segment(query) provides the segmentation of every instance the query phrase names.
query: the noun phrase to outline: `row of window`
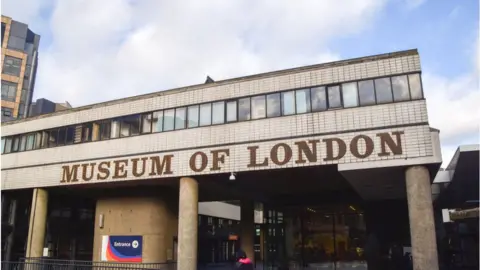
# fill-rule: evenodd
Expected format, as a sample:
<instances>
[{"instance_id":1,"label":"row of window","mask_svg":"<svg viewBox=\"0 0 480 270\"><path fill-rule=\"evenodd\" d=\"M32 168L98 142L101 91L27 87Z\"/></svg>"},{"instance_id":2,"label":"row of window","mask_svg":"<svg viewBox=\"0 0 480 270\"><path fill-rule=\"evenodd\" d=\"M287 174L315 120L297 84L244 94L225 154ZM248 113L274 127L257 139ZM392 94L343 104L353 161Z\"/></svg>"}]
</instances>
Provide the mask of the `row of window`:
<instances>
[{"instance_id":1,"label":"row of window","mask_svg":"<svg viewBox=\"0 0 480 270\"><path fill-rule=\"evenodd\" d=\"M97 141L134 136L138 135L214 125L297 114L323 111L331 109L347 108L419 99L423 98L420 76L419 74L405 75L353 82L273 93L222 101L213 102L151 112L88 123L46 130L20 135L2 138L2 153L7 153L67 145L86 142Z\"/></svg>"},{"instance_id":2,"label":"row of window","mask_svg":"<svg viewBox=\"0 0 480 270\"><path fill-rule=\"evenodd\" d=\"M3 70L2 68L2 73L19 77L20 75L22 63L22 59L7 55L6 55L4 59Z\"/></svg>"}]
</instances>

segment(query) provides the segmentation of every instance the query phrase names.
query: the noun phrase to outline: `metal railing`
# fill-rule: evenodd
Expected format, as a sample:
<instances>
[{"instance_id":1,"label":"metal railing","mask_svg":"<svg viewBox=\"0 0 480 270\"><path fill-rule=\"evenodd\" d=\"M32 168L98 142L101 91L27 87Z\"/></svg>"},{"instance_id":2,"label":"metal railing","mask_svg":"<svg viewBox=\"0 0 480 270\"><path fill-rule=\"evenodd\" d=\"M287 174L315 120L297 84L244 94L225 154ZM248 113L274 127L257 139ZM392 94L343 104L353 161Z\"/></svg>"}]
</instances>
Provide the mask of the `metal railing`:
<instances>
[{"instance_id":1,"label":"metal railing","mask_svg":"<svg viewBox=\"0 0 480 270\"><path fill-rule=\"evenodd\" d=\"M78 260L63 260L44 258L24 258L17 262L1 261L1 269L14 270L118 270L122 269L143 270L176 270L176 263L130 263L108 262L76 261Z\"/></svg>"}]
</instances>

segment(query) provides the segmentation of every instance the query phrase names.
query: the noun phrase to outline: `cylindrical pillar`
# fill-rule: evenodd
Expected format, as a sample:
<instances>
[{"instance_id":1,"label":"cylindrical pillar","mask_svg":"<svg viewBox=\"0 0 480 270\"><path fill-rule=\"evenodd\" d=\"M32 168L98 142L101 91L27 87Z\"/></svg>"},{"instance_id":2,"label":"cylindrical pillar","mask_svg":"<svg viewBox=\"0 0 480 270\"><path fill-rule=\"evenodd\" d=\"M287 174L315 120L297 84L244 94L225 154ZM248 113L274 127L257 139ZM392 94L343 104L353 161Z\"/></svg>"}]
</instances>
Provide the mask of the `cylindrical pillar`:
<instances>
[{"instance_id":1,"label":"cylindrical pillar","mask_svg":"<svg viewBox=\"0 0 480 270\"><path fill-rule=\"evenodd\" d=\"M27 242L26 258L33 258L42 257L43 253L44 244L46 228L47 215L48 207L47 209L48 201L48 192L44 189L37 188L33 190L32 206L31 209Z\"/></svg>"},{"instance_id":2,"label":"cylindrical pillar","mask_svg":"<svg viewBox=\"0 0 480 270\"><path fill-rule=\"evenodd\" d=\"M406 185L408 204L409 218L412 249L412 255L414 270L439 270L438 261L437 248L431 189L429 170L424 166L413 166L406 169Z\"/></svg>"},{"instance_id":3,"label":"cylindrical pillar","mask_svg":"<svg viewBox=\"0 0 480 270\"><path fill-rule=\"evenodd\" d=\"M197 266L198 222L198 183L192 178L185 177L180 179L179 202L178 240L178 250L177 269L182 270L196 270Z\"/></svg>"},{"instance_id":4,"label":"cylindrical pillar","mask_svg":"<svg viewBox=\"0 0 480 270\"><path fill-rule=\"evenodd\" d=\"M240 240L241 248L252 261L256 260L255 259L254 246L254 233L255 229L254 216L254 202L252 201L242 200L240 210L241 215L240 216L240 228L241 226L240 235Z\"/></svg>"}]
</instances>

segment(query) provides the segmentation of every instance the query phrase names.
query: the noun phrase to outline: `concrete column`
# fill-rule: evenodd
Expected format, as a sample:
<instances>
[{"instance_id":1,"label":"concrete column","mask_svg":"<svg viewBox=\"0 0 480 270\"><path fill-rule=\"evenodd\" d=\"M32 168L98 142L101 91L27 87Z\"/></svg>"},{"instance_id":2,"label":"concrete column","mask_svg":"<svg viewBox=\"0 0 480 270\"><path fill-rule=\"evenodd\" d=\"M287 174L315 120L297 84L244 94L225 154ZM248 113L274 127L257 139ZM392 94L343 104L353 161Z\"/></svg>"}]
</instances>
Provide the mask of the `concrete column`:
<instances>
[{"instance_id":1,"label":"concrete column","mask_svg":"<svg viewBox=\"0 0 480 270\"><path fill-rule=\"evenodd\" d=\"M412 254L414 270L439 270L438 262L436 238L431 189L429 170L424 166L413 166L406 169L406 185L408 204L412 250Z\"/></svg>"},{"instance_id":2,"label":"concrete column","mask_svg":"<svg viewBox=\"0 0 480 270\"><path fill-rule=\"evenodd\" d=\"M178 250L177 269L182 270L196 270L197 266L197 256L198 234L198 183L192 178L185 177L180 179L179 204L178 238Z\"/></svg>"},{"instance_id":3,"label":"concrete column","mask_svg":"<svg viewBox=\"0 0 480 270\"><path fill-rule=\"evenodd\" d=\"M42 257L43 253L44 244L46 229L48 197L48 192L44 189L37 188L33 190L33 194L31 210L29 224L29 229L28 233L27 244L26 257Z\"/></svg>"},{"instance_id":4,"label":"concrete column","mask_svg":"<svg viewBox=\"0 0 480 270\"><path fill-rule=\"evenodd\" d=\"M254 214L254 201L241 201L240 216L240 243L241 248L252 261L256 260L255 259L254 246L254 235L255 231Z\"/></svg>"}]
</instances>

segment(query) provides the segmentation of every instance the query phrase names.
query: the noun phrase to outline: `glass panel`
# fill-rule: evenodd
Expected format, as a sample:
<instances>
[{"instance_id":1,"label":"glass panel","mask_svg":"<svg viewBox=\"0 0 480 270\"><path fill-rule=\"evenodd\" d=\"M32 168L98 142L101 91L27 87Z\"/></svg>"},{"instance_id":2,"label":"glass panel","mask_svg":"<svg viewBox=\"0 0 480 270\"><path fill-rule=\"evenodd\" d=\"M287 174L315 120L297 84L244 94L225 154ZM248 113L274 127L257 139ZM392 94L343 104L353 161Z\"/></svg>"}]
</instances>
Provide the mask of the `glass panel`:
<instances>
[{"instance_id":1,"label":"glass panel","mask_svg":"<svg viewBox=\"0 0 480 270\"><path fill-rule=\"evenodd\" d=\"M114 119L113 121L112 119L111 132L111 138L118 138L120 133L120 120L118 119Z\"/></svg>"},{"instance_id":2,"label":"glass panel","mask_svg":"<svg viewBox=\"0 0 480 270\"><path fill-rule=\"evenodd\" d=\"M2 80L1 83L1 98L2 100L11 101L15 101L16 99L17 85L18 87L17 83L14 83Z\"/></svg>"},{"instance_id":3,"label":"glass panel","mask_svg":"<svg viewBox=\"0 0 480 270\"><path fill-rule=\"evenodd\" d=\"M188 107L188 126L189 128L198 127L199 123L199 106L197 105L192 106Z\"/></svg>"},{"instance_id":4,"label":"glass panel","mask_svg":"<svg viewBox=\"0 0 480 270\"><path fill-rule=\"evenodd\" d=\"M58 137L58 130L57 129L49 131L48 142L48 147L55 147L57 145Z\"/></svg>"},{"instance_id":5,"label":"glass panel","mask_svg":"<svg viewBox=\"0 0 480 270\"><path fill-rule=\"evenodd\" d=\"M327 88L328 96L329 108L338 108L342 106L341 99L340 91L340 87L338 85L336 86L331 86Z\"/></svg>"},{"instance_id":6,"label":"glass panel","mask_svg":"<svg viewBox=\"0 0 480 270\"><path fill-rule=\"evenodd\" d=\"M421 81L420 74L410 74L412 75L408 75L408 77L410 88L411 99L413 100L418 99L422 99L423 97Z\"/></svg>"},{"instance_id":7,"label":"glass panel","mask_svg":"<svg viewBox=\"0 0 480 270\"><path fill-rule=\"evenodd\" d=\"M351 83L348 83L342 84L342 86L343 104L345 108L352 107L357 107L358 105L358 100L357 85L356 81Z\"/></svg>"},{"instance_id":8,"label":"glass panel","mask_svg":"<svg viewBox=\"0 0 480 270\"><path fill-rule=\"evenodd\" d=\"M239 105L238 103L239 108L238 115L239 121L243 121L250 120L250 115L251 117L250 110L251 103L250 102L250 98L243 98L239 100Z\"/></svg>"},{"instance_id":9,"label":"glass panel","mask_svg":"<svg viewBox=\"0 0 480 270\"><path fill-rule=\"evenodd\" d=\"M288 92L283 92L281 93L282 101L282 115L290 115L295 114L295 100L294 91L290 91Z\"/></svg>"},{"instance_id":10,"label":"glass panel","mask_svg":"<svg viewBox=\"0 0 480 270\"><path fill-rule=\"evenodd\" d=\"M41 147L44 148L48 147L49 133L46 131L42 131L41 143Z\"/></svg>"},{"instance_id":11,"label":"glass panel","mask_svg":"<svg viewBox=\"0 0 480 270\"><path fill-rule=\"evenodd\" d=\"M41 132L37 132L35 135L35 142L34 149L39 149L41 148L42 138L42 134Z\"/></svg>"},{"instance_id":12,"label":"glass panel","mask_svg":"<svg viewBox=\"0 0 480 270\"><path fill-rule=\"evenodd\" d=\"M217 102L213 103L212 112L212 124L221 124L225 122L225 104L222 100L222 102Z\"/></svg>"},{"instance_id":13,"label":"glass panel","mask_svg":"<svg viewBox=\"0 0 480 270\"><path fill-rule=\"evenodd\" d=\"M206 103L208 104L204 104L200 105L200 126L206 126L211 124L211 120L212 116L211 111L211 103Z\"/></svg>"},{"instance_id":14,"label":"glass panel","mask_svg":"<svg viewBox=\"0 0 480 270\"><path fill-rule=\"evenodd\" d=\"M120 129L120 137L126 137L130 136L130 126L128 122L127 122L125 118L123 118L122 120L121 118Z\"/></svg>"},{"instance_id":15,"label":"glass panel","mask_svg":"<svg viewBox=\"0 0 480 270\"><path fill-rule=\"evenodd\" d=\"M163 130L163 111L155 111L157 112L153 112L153 119L152 132L162 132Z\"/></svg>"},{"instance_id":16,"label":"glass panel","mask_svg":"<svg viewBox=\"0 0 480 270\"><path fill-rule=\"evenodd\" d=\"M310 89L303 89L301 90L296 90L296 98L295 96L296 104L296 112L299 113L306 113L311 111L310 104Z\"/></svg>"},{"instance_id":17,"label":"glass panel","mask_svg":"<svg viewBox=\"0 0 480 270\"><path fill-rule=\"evenodd\" d=\"M5 138L2 138L1 141L1 153L3 154L4 153L5 145Z\"/></svg>"},{"instance_id":18,"label":"glass panel","mask_svg":"<svg viewBox=\"0 0 480 270\"><path fill-rule=\"evenodd\" d=\"M4 61L3 73L6 74L13 75L19 77L22 63L22 59L6 55Z\"/></svg>"},{"instance_id":19,"label":"glass panel","mask_svg":"<svg viewBox=\"0 0 480 270\"><path fill-rule=\"evenodd\" d=\"M130 125L130 135L132 136L139 135L140 133L140 127L141 115L132 115L131 117L130 115L127 119Z\"/></svg>"},{"instance_id":20,"label":"glass panel","mask_svg":"<svg viewBox=\"0 0 480 270\"><path fill-rule=\"evenodd\" d=\"M75 129L72 125L71 127L67 127L66 132L66 143L67 145L72 144L74 143Z\"/></svg>"},{"instance_id":21,"label":"glass panel","mask_svg":"<svg viewBox=\"0 0 480 270\"><path fill-rule=\"evenodd\" d=\"M147 133L151 133L152 129L152 113L147 113L142 115L142 131L141 133L143 134Z\"/></svg>"},{"instance_id":22,"label":"glass panel","mask_svg":"<svg viewBox=\"0 0 480 270\"><path fill-rule=\"evenodd\" d=\"M65 144L66 134L66 128L59 128L58 138L57 145L63 145Z\"/></svg>"},{"instance_id":23,"label":"glass panel","mask_svg":"<svg viewBox=\"0 0 480 270\"><path fill-rule=\"evenodd\" d=\"M409 93L409 89L407 76L396 76L391 78L392 82L392 86L393 92L394 101L402 101L409 100L410 98Z\"/></svg>"},{"instance_id":24,"label":"glass panel","mask_svg":"<svg viewBox=\"0 0 480 270\"><path fill-rule=\"evenodd\" d=\"M97 122L93 123L92 124L92 141L96 141L100 140L100 124Z\"/></svg>"},{"instance_id":25,"label":"glass panel","mask_svg":"<svg viewBox=\"0 0 480 270\"><path fill-rule=\"evenodd\" d=\"M29 134L27 137L26 150L32 150L34 146L35 136L35 134ZM2 141L2 149L3 147L3 139Z\"/></svg>"},{"instance_id":26,"label":"glass panel","mask_svg":"<svg viewBox=\"0 0 480 270\"><path fill-rule=\"evenodd\" d=\"M6 138L5 143L4 153L10 153L12 149L12 138L10 137L11 138Z\"/></svg>"},{"instance_id":27,"label":"glass panel","mask_svg":"<svg viewBox=\"0 0 480 270\"><path fill-rule=\"evenodd\" d=\"M186 107L181 107L183 108L176 108L175 111L175 129L177 130L181 129L185 129L186 125Z\"/></svg>"},{"instance_id":28,"label":"glass panel","mask_svg":"<svg viewBox=\"0 0 480 270\"><path fill-rule=\"evenodd\" d=\"M92 139L92 123L82 124L82 142L90 142Z\"/></svg>"},{"instance_id":29,"label":"glass panel","mask_svg":"<svg viewBox=\"0 0 480 270\"><path fill-rule=\"evenodd\" d=\"M263 95L259 96L252 97L252 107L251 111L252 115L252 119L256 119L265 118L266 116L266 109L265 96Z\"/></svg>"},{"instance_id":30,"label":"glass panel","mask_svg":"<svg viewBox=\"0 0 480 270\"><path fill-rule=\"evenodd\" d=\"M174 129L174 116L175 112L174 109L169 109L171 110L165 110L164 113L164 126L163 130L166 131L170 131Z\"/></svg>"},{"instance_id":31,"label":"glass panel","mask_svg":"<svg viewBox=\"0 0 480 270\"><path fill-rule=\"evenodd\" d=\"M322 87L316 87L311 89L311 90L312 110L316 112L317 111L323 111L327 109L327 100L325 91L325 87L321 86Z\"/></svg>"},{"instance_id":32,"label":"glass panel","mask_svg":"<svg viewBox=\"0 0 480 270\"><path fill-rule=\"evenodd\" d=\"M25 151L26 145L26 135L22 135L20 139L20 142L19 151Z\"/></svg>"},{"instance_id":33,"label":"glass panel","mask_svg":"<svg viewBox=\"0 0 480 270\"><path fill-rule=\"evenodd\" d=\"M19 146L20 138L17 136L13 138L12 151L13 152L17 152L19 148Z\"/></svg>"},{"instance_id":34,"label":"glass panel","mask_svg":"<svg viewBox=\"0 0 480 270\"><path fill-rule=\"evenodd\" d=\"M359 92L360 105L371 105L375 104L375 90L373 80L366 80L364 81L360 81L358 82Z\"/></svg>"},{"instance_id":35,"label":"glass panel","mask_svg":"<svg viewBox=\"0 0 480 270\"><path fill-rule=\"evenodd\" d=\"M237 102L235 101L228 101L226 107L227 105L227 122L232 122L237 121Z\"/></svg>"},{"instance_id":36,"label":"glass panel","mask_svg":"<svg viewBox=\"0 0 480 270\"><path fill-rule=\"evenodd\" d=\"M393 100L391 86L390 82L390 78L380 78L382 79L377 79L375 80L375 84L376 96L377 104L388 103L392 102Z\"/></svg>"},{"instance_id":37,"label":"glass panel","mask_svg":"<svg viewBox=\"0 0 480 270\"><path fill-rule=\"evenodd\" d=\"M267 95L267 117L276 117L281 116L281 108L280 104L281 100L280 93L274 93L276 94L271 94Z\"/></svg>"}]
</instances>

